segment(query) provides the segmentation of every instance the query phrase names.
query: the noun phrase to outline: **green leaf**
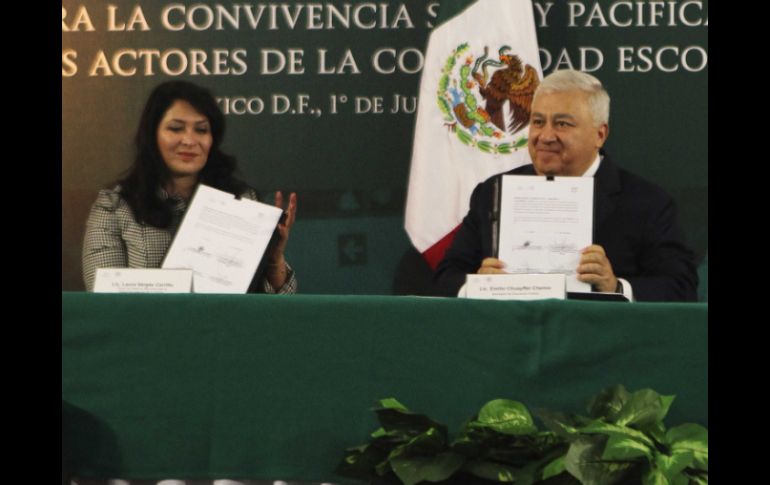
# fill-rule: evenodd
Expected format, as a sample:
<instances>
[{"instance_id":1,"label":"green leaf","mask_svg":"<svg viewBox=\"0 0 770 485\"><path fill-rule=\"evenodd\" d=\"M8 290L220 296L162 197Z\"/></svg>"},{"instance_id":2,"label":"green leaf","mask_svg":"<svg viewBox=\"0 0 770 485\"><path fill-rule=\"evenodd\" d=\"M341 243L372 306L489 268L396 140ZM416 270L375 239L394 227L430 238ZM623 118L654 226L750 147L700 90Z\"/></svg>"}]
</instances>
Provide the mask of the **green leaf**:
<instances>
[{"instance_id":1,"label":"green leaf","mask_svg":"<svg viewBox=\"0 0 770 485\"><path fill-rule=\"evenodd\" d=\"M690 471L686 471L682 474L689 479L690 483L689 485L693 483L696 485L708 485L708 473L702 474L697 474L688 472Z\"/></svg>"},{"instance_id":2,"label":"green leaf","mask_svg":"<svg viewBox=\"0 0 770 485\"><path fill-rule=\"evenodd\" d=\"M383 406L374 410L382 427L385 431L387 436L393 439L399 439L405 441L425 432L431 428L437 428L445 437L447 432L446 426L436 422L424 415L410 412L399 402L394 399L387 399L379 401ZM378 435L383 435L378 430Z\"/></svg>"},{"instance_id":3,"label":"green leaf","mask_svg":"<svg viewBox=\"0 0 770 485\"><path fill-rule=\"evenodd\" d=\"M673 485L689 485L690 481L688 477L682 474L680 474L676 476L669 482Z\"/></svg>"},{"instance_id":4,"label":"green leaf","mask_svg":"<svg viewBox=\"0 0 770 485\"><path fill-rule=\"evenodd\" d=\"M497 462L481 461L472 461L466 463L463 467L464 470L473 475L488 480L502 482L513 482L520 483L517 478L517 469Z\"/></svg>"},{"instance_id":5,"label":"green leaf","mask_svg":"<svg viewBox=\"0 0 770 485\"><path fill-rule=\"evenodd\" d=\"M444 121L451 121L452 119L451 112L451 108L447 100L442 97L438 97L438 105L441 112L445 114Z\"/></svg>"},{"instance_id":6,"label":"green leaf","mask_svg":"<svg viewBox=\"0 0 770 485\"><path fill-rule=\"evenodd\" d=\"M566 470L565 463L566 455L562 455L551 462L543 468L542 475L542 479L545 480L554 476L558 475L562 473Z\"/></svg>"},{"instance_id":7,"label":"green leaf","mask_svg":"<svg viewBox=\"0 0 770 485\"><path fill-rule=\"evenodd\" d=\"M337 467L337 473L354 478L367 479L373 475L376 465L384 460L388 456L386 452L370 445L363 445L358 447L346 450L346 455Z\"/></svg>"},{"instance_id":8,"label":"green leaf","mask_svg":"<svg viewBox=\"0 0 770 485\"><path fill-rule=\"evenodd\" d=\"M653 451L649 446L635 438L619 434L612 434L608 440L602 456L602 460L617 461L633 461L641 458L645 458L650 462L653 458Z\"/></svg>"},{"instance_id":9,"label":"green leaf","mask_svg":"<svg viewBox=\"0 0 770 485\"><path fill-rule=\"evenodd\" d=\"M477 418L477 422L498 432L509 435L525 435L537 433L537 429L529 412L522 403L515 401L503 399L498 399L489 402L482 407Z\"/></svg>"},{"instance_id":10,"label":"green leaf","mask_svg":"<svg viewBox=\"0 0 770 485\"><path fill-rule=\"evenodd\" d=\"M579 432L589 434L619 435L620 436L636 440L646 445L651 449L655 449L655 443L645 434L637 430L623 426L616 425L599 421L595 421L590 424L579 429Z\"/></svg>"},{"instance_id":11,"label":"green leaf","mask_svg":"<svg viewBox=\"0 0 770 485\"><path fill-rule=\"evenodd\" d=\"M481 123L480 128L480 130L484 136L488 137L492 137L494 135L495 129L489 126L482 124L485 123L483 117L479 117L481 118L480 123ZM488 142L484 142L489 145L491 151L492 145Z\"/></svg>"},{"instance_id":12,"label":"green leaf","mask_svg":"<svg viewBox=\"0 0 770 485\"><path fill-rule=\"evenodd\" d=\"M440 78L439 83L439 93L443 94L447 89L449 84L449 77L448 75L444 75Z\"/></svg>"},{"instance_id":13,"label":"green leaf","mask_svg":"<svg viewBox=\"0 0 770 485\"><path fill-rule=\"evenodd\" d=\"M407 408L395 398L385 398L378 401L381 409L394 409L399 410L405 412L409 412Z\"/></svg>"},{"instance_id":14,"label":"green leaf","mask_svg":"<svg viewBox=\"0 0 770 485\"><path fill-rule=\"evenodd\" d=\"M517 474L517 485L532 485L540 481L540 476L541 476L544 463L552 461L552 455L543 460L531 461L521 468L519 470ZM564 456L564 450L560 453Z\"/></svg>"},{"instance_id":15,"label":"green leaf","mask_svg":"<svg viewBox=\"0 0 770 485\"><path fill-rule=\"evenodd\" d=\"M477 440L471 438L466 434L457 437L450 445L451 449L467 457L475 456L479 454L481 449L481 444Z\"/></svg>"},{"instance_id":16,"label":"green leaf","mask_svg":"<svg viewBox=\"0 0 770 485\"><path fill-rule=\"evenodd\" d=\"M469 76L471 69L467 64L461 67L459 73L461 77L462 80L464 80Z\"/></svg>"},{"instance_id":17,"label":"green leaf","mask_svg":"<svg viewBox=\"0 0 770 485\"><path fill-rule=\"evenodd\" d=\"M459 128L459 124L456 130L456 132L457 136L463 144L470 145L472 141L472 136L463 130Z\"/></svg>"},{"instance_id":18,"label":"green leaf","mask_svg":"<svg viewBox=\"0 0 770 485\"><path fill-rule=\"evenodd\" d=\"M685 473L681 473L670 476L668 476L666 471L657 467L653 463L653 466L648 468L642 475L642 485L691 485L694 483L697 485L708 485L707 476L705 480L698 476L691 476Z\"/></svg>"},{"instance_id":19,"label":"green leaf","mask_svg":"<svg viewBox=\"0 0 770 485\"><path fill-rule=\"evenodd\" d=\"M381 477L387 474L392 471L389 459L385 458L378 464L376 465L375 470L376 475Z\"/></svg>"},{"instance_id":20,"label":"green leaf","mask_svg":"<svg viewBox=\"0 0 770 485\"><path fill-rule=\"evenodd\" d=\"M655 458L655 467L671 482L677 475L681 474L683 470L692 464L693 460L693 452L689 451L682 451L674 452L670 455L663 453L657 454Z\"/></svg>"},{"instance_id":21,"label":"green leaf","mask_svg":"<svg viewBox=\"0 0 770 485\"><path fill-rule=\"evenodd\" d=\"M538 410L536 414L542 420L546 427L562 439L570 442L576 439L580 436L578 427L594 422L583 417L571 414L567 414L543 410Z\"/></svg>"},{"instance_id":22,"label":"green leaf","mask_svg":"<svg viewBox=\"0 0 770 485\"><path fill-rule=\"evenodd\" d=\"M432 457L416 456L401 456L391 460L391 468L402 482L406 485L414 485L423 481L437 482L446 479L456 472L462 465L464 461L464 457L452 452L446 452Z\"/></svg>"},{"instance_id":23,"label":"green leaf","mask_svg":"<svg viewBox=\"0 0 770 485\"><path fill-rule=\"evenodd\" d=\"M641 428L640 431L642 431L655 441L660 444L665 443L666 428L662 421Z\"/></svg>"},{"instance_id":24,"label":"green leaf","mask_svg":"<svg viewBox=\"0 0 770 485\"><path fill-rule=\"evenodd\" d=\"M597 436L583 436L572 443L565 457L565 467L567 471L584 485L602 485L614 483L629 471L633 465L626 463L601 462L602 451L607 440L606 436L599 435Z\"/></svg>"},{"instance_id":25,"label":"green leaf","mask_svg":"<svg viewBox=\"0 0 770 485\"><path fill-rule=\"evenodd\" d=\"M528 144L528 138L524 137L520 139L515 143L514 148L519 148Z\"/></svg>"},{"instance_id":26,"label":"green leaf","mask_svg":"<svg viewBox=\"0 0 770 485\"><path fill-rule=\"evenodd\" d=\"M506 154L510 154L511 152L511 145L507 143L502 143L504 144L499 144L497 148L499 153Z\"/></svg>"},{"instance_id":27,"label":"green leaf","mask_svg":"<svg viewBox=\"0 0 770 485\"><path fill-rule=\"evenodd\" d=\"M680 451L691 451L694 457L693 466L696 469L708 471L708 429L696 424L688 423L669 429L665 436L665 441L673 452Z\"/></svg>"},{"instance_id":28,"label":"green leaf","mask_svg":"<svg viewBox=\"0 0 770 485\"><path fill-rule=\"evenodd\" d=\"M477 144L478 148L487 153L491 153L492 151L492 146L489 142L483 141L479 141Z\"/></svg>"},{"instance_id":29,"label":"green leaf","mask_svg":"<svg viewBox=\"0 0 770 485\"><path fill-rule=\"evenodd\" d=\"M396 446L391 451L387 458L391 462L395 459L403 456L422 455L435 455L445 450L445 437L438 432L434 427L424 433L413 438L407 442Z\"/></svg>"},{"instance_id":30,"label":"green leaf","mask_svg":"<svg viewBox=\"0 0 770 485\"><path fill-rule=\"evenodd\" d=\"M605 418L606 421L615 422L621 410L630 397L630 394L623 385L618 384L604 389L595 396L589 401L588 408L589 415L594 418Z\"/></svg>"},{"instance_id":31,"label":"green leaf","mask_svg":"<svg viewBox=\"0 0 770 485\"><path fill-rule=\"evenodd\" d=\"M655 425L658 422L662 421L666 415L675 396L663 396L650 389L643 389L632 394L619 413L616 420L617 425L634 425L639 428Z\"/></svg>"},{"instance_id":32,"label":"green leaf","mask_svg":"<svg viewBox=\"0 0 770 485\"><path fill-rule=\"evenodd\" d=\"M446 437L438 428L430 428L429 430L413 438L407 443L403 445L404 451L410 454L433 454L443 450L445 447L446 441Z\"/></svg>"},{"instance_id":33,"label":"green leaf","mask_svg":"<svg viewBox=\"0 0 770 485\"><path fill-rule=\"evenodd\" d=\"M649 472L645 473L642 477L642 485L670 485L669 481L661 471L655 468L650 468Z\"/></svg>"}]
</instances>

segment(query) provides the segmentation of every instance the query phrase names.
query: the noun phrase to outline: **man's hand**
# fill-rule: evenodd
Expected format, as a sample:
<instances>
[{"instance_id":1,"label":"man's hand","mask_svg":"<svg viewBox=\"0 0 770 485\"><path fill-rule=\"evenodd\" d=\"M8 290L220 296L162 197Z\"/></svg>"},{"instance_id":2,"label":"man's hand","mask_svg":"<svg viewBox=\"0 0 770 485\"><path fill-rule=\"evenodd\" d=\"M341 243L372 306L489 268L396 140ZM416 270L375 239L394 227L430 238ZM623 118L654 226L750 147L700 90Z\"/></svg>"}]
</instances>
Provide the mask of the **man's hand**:
<instances>
[{"instance_id":1,"label":"man's hand","mask_svg":"<svg viewBox=\"0 0 770 485\"><path fill-rule=\"evenodd\" d=\"M578 280L593 285L598 291L605 292L615 292L616 290L618 281L614 273L610 262L606 256L604 249L598 245L592 245L583 249L579 265L577 269L577 276Z\"/></svg>"},{"instance_id":2,"label":"man's hand","mask_svg":"<svg viewBox=\"0 0 770 485\"><path fill-rule=\"evenodd\" d=\"M502 261L496 258L488 257L483 260L480 267L477 271L477 274L503 274L507 273L502 269L506 266Z\"/></svg>"}]
</instances>

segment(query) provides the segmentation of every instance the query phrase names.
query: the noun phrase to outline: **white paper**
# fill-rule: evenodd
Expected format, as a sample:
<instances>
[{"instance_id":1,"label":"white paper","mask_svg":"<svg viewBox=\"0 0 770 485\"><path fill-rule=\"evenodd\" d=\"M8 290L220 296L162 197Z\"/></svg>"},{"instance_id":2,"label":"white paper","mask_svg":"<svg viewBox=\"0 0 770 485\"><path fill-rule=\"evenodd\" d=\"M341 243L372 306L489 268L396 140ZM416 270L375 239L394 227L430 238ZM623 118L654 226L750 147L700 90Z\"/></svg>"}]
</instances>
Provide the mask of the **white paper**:
<instances>
[{"instance_id":1,"label":"white paper","mask_svg":"<svg viewBox=\"0 0 770 485\"><path fill-rule=\"evenodd\" d=\"M163 263L162 268L188 268L193 270L193 293L246 293L283 211L276 207L243 198L238 200L231 194L200 184Z\"/></svg>"},{"instance_id":2,"label":"white paper","mask_svg":"<svg viewBox=\"0 0 770 485\"><path fill-rule=\"evenodd\" d=\"M500 211L499 257L506 265L506 273L560 273L566 275L567 292L591 292L590 284L577 280L576 270L580 260L580 250L592 244L593 210L593 177L554 177L552 181L543 176L503 175L502 179Z\"/></svg>"},{"instance_id":3,"label":"white paper","mask_svg":"<svg viewBox=\"0 0 770 485\"><path fill-rule=\"evenodd\" d=\"M180 269L150 269L128 268L97 268L93 292L98 293L190 293L192 284L192 271Z\"/></svg>"},{"instance_id":4,"label":"white paper","mask_svg":"<svg viewBox=\"0 0 770 485\"><path fill-rule=\"evenodd\" d=\"M467 275L465 298L475 299L520 300L565 299L566 295L565 284L566 286L565 274L471 274Z\"/></svg>"}]
</instances>

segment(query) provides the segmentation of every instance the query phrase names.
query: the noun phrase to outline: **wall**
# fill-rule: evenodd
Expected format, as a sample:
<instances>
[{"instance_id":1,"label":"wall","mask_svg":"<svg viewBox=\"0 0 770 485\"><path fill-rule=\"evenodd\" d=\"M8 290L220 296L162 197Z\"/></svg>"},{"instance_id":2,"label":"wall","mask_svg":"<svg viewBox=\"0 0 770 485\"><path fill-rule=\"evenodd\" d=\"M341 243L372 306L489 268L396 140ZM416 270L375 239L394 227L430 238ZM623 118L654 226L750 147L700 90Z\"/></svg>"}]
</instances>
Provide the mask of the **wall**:
<instances>
[{"instance_id":1,"label":"wall","mask_svg":"<svg viewBox=\"0 0 770 485\"><path fill-rule=\"evenodd\" d=\"M191 80L214 90L228 119L225 149L238 156L243 178L266 194L278 189L299 192L299 217L286 255L298 271L301 291L309 293L419 293L429 275L403 231L403 214L422 54L439 1L323 2L177 2L66 0L62 4L62 290L82 290L80 251L86 216L99 188L110 186L131 163L131 142L145 98L157 83L174 78ZM559 68L580 68L601 78L612 96L611 133L606 147L621 165L663 186L676 198L689 239L701 259L708 248L708 1L561 1L533 3L544 74ZM400 109L392 112L397 95ZM379 96L383 112L376 111Z\"/></svg>"}]
</instances>

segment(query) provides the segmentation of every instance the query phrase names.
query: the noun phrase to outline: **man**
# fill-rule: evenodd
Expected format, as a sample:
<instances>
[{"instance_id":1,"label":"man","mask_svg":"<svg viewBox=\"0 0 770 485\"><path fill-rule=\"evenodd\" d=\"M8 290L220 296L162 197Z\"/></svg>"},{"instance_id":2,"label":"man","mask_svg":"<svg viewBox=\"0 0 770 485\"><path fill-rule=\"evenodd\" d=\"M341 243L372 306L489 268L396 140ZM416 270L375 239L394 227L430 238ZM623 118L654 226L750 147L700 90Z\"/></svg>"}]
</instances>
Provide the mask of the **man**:
<instances>
[{"instance_id":1,"label":"man","mask_svg":"<svg viewBox=\"0 0 770 485\"><path fill-rule=\"evenodd\" d=\"M698 279L692 251L686 247L676 217L674 202L662 189L616 166L602 147L609 133L609 96L597 78L578 71L567 70L555 72L544 78L534 96L531 111L528 148L533 163L513 170L507 174L529 175L594 176L594 244L583 249L577 272L578 280L591 284L594 291L623 293L633 301L695 301ZM505 272L504 263L492 255L492 199L497 175L478 185L471 196L470 209L445 256L437 268L434 280L438 293L448 296L456 295L468 273L491 274Z\"/></svg>"}]
</instances>

